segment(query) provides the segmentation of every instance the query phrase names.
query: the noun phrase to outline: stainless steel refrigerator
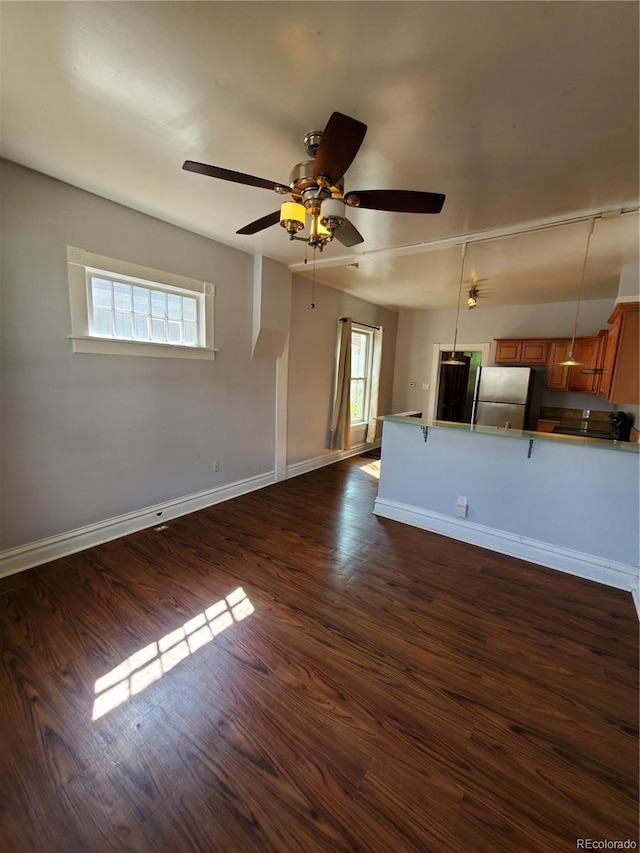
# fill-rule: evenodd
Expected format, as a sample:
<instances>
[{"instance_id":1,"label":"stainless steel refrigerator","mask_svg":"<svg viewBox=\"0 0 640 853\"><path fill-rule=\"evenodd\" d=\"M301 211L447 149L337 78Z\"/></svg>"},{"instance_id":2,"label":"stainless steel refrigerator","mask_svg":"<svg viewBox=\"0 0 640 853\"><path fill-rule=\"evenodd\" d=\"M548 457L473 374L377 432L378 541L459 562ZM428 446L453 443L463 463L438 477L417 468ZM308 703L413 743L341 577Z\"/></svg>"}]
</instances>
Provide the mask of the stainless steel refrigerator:
<instances>
[{"instance_id":1,"label":"stainless steel refrigerator","mask_svg":"<svg viewBox=\"0 0 640 853\"><path fill-rule=\"evenodd\" d=\"M474 397L472 420L473 424L524 430L532 384L532 368L512 367L482 367L478 371Z\"/></svg>"}]
</instances>

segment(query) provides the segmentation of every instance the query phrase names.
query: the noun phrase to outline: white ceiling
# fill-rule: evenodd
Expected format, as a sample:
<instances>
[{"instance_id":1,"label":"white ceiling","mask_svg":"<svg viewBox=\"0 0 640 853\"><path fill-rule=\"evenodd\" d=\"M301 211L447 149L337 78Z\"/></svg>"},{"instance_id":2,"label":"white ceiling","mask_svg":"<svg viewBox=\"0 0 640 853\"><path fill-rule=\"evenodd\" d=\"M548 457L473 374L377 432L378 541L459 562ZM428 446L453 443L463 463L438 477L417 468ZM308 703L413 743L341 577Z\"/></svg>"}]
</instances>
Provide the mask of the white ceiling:
<instances>
[{"instance_id":1,"label":"white ceiling","mask_svg":"<svg viewBox=\"0 0 640 853\"><path fill-rule=\"evenodd\" d=\"M587 221L521 234L535 224L581 219L603 211L632 210L597 221L591 242L584 298L614 298L622 266L638 261L639 136L638 3L632 2L390 2L1 2L2 37L2 156L228 245L268 256L301 270L305 247L276 226L252 237L235 235L236 229L279 208L280 197L271 192L182 171L183 160L191 159L285 183L294 164L307 158L301 141L307 131L323 128L334 109L367 123L367 136L345 179L345 190L394 188L444 192L447 197L442 214L431 216L352 210L349 216L366 240L350 250L334 242L316 259L316 279L396 309L455 307L461 266L461 242L468 241L464 285L477 278L482 306L573 300L577 296L588 231ZM520 234L486 242L475 239L492 234Z\"/></svg>"}]
</instances>

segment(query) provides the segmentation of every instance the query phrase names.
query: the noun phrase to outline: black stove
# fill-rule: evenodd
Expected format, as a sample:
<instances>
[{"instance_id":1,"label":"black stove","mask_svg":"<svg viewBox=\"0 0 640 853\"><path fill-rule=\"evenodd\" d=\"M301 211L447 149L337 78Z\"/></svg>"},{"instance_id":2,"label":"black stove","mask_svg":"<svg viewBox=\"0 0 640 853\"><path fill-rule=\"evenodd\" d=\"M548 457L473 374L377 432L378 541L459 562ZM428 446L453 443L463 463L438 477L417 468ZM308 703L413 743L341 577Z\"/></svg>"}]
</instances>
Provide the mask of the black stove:
<instances>
[{"instance_id":1,"label":"black stove","mask_svg":"<svg viewBox=\"0 0 640 853\"><path fill-rule=\"evenodd\" d=\"M618 440L611 430L604 430L593 428L580 428L558 425L554 427L553 432L556 434L594 438L608 440Z\"/></svg>"},{"instance_id":2,"label":"black stove","mask_svg":"<svg viewBox=\"0 0 640 853\"><path fill-rule=\"evenodd\" d=\"M615 441L629 441L631 425L625 412L610 412L608 428L606 422L595 422L590 425L588 419L582 420L577 423L560 424L554 427L553 432L557 434L576 436Z\"/></svg>"}]
</instances>

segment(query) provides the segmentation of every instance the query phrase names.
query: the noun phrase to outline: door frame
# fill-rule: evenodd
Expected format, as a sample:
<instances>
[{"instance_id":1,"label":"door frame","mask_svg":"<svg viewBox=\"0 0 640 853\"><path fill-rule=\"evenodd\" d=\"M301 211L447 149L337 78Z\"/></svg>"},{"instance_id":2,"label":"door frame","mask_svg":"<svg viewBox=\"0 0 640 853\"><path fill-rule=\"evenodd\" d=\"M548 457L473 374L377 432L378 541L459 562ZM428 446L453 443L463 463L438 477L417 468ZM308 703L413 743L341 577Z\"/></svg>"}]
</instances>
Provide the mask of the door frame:
<instances>
[{"instance_id":1,"label":"door frame","mask_svg":"<svg viewBox=\"0 0 640 853\"><path fill-rule=\"evenodd\" d=\"M430 379L426 410L424 416L435 420L437 416L437 405L439 393L441 352L452 352L454 347L453 343L445 343L433 344L432 351L431 377ZM489 366L490 343L456 343L455 348L456 352L482 352L481 367Z\"/></svg>"}]
</instances>

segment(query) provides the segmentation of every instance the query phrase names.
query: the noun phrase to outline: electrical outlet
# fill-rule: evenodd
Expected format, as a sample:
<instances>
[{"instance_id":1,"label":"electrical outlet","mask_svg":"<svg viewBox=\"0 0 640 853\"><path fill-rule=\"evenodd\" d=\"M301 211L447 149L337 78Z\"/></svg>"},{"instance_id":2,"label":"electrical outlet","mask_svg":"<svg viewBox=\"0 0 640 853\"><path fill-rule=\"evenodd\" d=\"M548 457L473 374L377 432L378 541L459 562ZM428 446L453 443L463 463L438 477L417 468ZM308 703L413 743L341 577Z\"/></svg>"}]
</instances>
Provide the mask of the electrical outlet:
<instances>
[{"instance_id":1,"label":"electrical outlet","mask_svg":"<svg viewBox=\"0 0 640 853\"><path fill-rule=\"evenodd\" d=\"M212 467L213 473L217 473L220 472L220 462L216 460L212 462Z\"/></svg>"},{"instance_id":2,"label":"electrical outlet","mask_svg":"<svg viewBox=\"0 0 640 853\"><path fill-rule=\"evenodd\" d=\"M468 510L468 500L466 496L458 496L456 504L456 517L466 518Z\"/></svg>"}]
</instances>

